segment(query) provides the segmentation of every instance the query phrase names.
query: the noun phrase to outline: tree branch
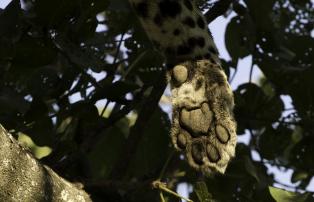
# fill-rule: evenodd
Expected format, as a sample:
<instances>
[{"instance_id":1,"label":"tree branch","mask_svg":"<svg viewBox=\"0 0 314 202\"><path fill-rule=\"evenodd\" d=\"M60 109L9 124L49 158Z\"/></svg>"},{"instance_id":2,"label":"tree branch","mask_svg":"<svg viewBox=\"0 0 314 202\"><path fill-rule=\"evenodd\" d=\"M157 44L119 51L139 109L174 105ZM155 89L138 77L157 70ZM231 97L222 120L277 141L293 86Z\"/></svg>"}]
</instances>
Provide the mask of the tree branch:
<instances>
[{"instance_id":1,"label":"tree branch","mask_svg":"<svg viewBox=\"0 0 314 202\"><path fill-rule=\"evenodd\" d=\"M67 181L56 174L53 170L37 161L34 156L23 147L0 125L0 141L1 145L0 150L0 160L1 164L0 169L0 197L1 201L63 201L90 202L91 200L87 193L79 187Z\"/></svg>"},{"instance_id":2,"label":"tree branch","mask_svg":"<svg viewBox=\"0 0 314 202\"><path fill-rule=\"evenodd\" d=\"M208 23L210 23L216 19L218 17L222 15L229 9L231 4L234 0L220 0L216 2L212 8L207 11L204 15Z\"/></svg>"}]
</instances>

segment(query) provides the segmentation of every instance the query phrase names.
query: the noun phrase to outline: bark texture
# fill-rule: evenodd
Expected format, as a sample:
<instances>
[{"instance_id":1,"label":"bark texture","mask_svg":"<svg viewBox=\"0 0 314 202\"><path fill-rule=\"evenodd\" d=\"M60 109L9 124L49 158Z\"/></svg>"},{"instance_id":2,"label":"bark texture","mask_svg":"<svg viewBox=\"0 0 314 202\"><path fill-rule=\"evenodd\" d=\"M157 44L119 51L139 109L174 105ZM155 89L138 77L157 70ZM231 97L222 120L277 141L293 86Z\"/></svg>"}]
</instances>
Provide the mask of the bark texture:
<instances>
[{"instance_id":1,"label":"bark texture","mask_svg":"<svg viewBox=\"0 0 314 202\"><path fill-rule=\"evenodd\" d=\"M43 165L26 149L22 146L0 125L0 160L1 164L0 169L0 202L35 202L39 201L60 202L66 201L67 202L87 202L91 201L89 195L79 187L67 181L59 176L51 169Z\"/></svg>"}]
</instances>

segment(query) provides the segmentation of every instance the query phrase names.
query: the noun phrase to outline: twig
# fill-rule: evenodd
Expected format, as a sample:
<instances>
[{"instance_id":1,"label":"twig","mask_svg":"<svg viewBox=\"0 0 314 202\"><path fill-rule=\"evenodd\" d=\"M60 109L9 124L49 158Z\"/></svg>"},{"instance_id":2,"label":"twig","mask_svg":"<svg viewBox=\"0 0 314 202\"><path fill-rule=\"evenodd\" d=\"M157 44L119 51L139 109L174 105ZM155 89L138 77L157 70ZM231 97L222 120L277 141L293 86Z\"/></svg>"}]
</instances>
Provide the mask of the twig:
<instances>
[{"instance_id":1,"label":"twig","mask_svg":"<svg viewBox=\"0 0 314 202\"><path fill-rule=\"evenodd\" d=\"M106 110L110 102L111 101L107 100L100 114L100 117L103 117L104 113Z\"/></svg>"},{"instance_id":2,"label":"twig","mask_svg":"<svg viewBox=\"0 0 314 202\"><path fill-rule=\"evenodd\" d=\"M161 202L166 202L165 197L164 199L163 192L161 190L159 193L161 200Z\"/></svg>"},{"instance_id":3,"label":"twig","mask_svg":"<svg viewBox=\"0 0 314 202\"><path fill-rule=\"evenodd\" d=\"M230 76L229 83L231 84L235 77L237 73L238 68L235 68L235 70L231 77Z\"/></svg>"},{"instance_id":4,"label":"twig","mask_svg":"<svg viewBox=\"0 0 314 202\"><path fill-rule=\"evenodd\" d=\"M187 201L188 202L193 202L192 200L184 197L175 192L168 188L167 188L166 184L161 182L162 181L157 180L153 182L152 183L153 188L158 189L162 191L164 191L170 194L182 199Z\"/></svg>"},{"instance_id":5,"label":"twig","mask_svg":"<svg viewBox=\"0 0 314 202\"><path fill-rule=\"evenodd\" d=\"M253 64L252 64L250 69L249 78L249 83L252 83L253 67Z\"/></svg>"},{"instance_id":6,"label":"twig","mask_svg":"<svg viewBox=\"0 0 314 202\"><path fill-rule=\"evenodd\" d=\"M125 33L124 31L121 35L120 40L119 40L115 55L114 57L113 64L115 64L118 58L120 51L123 40Z\"/></svg>"}]
</instances>

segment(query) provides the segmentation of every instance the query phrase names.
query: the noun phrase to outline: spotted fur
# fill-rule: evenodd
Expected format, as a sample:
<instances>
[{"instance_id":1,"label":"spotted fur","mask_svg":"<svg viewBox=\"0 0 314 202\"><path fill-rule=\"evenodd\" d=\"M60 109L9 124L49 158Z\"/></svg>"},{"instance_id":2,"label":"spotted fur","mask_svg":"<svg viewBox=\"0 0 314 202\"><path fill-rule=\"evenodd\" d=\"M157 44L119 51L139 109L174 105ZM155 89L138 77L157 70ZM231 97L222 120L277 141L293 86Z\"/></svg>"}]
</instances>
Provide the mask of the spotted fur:
<instances>
[{"instance_id":1,"label":"spotted fur","mask_svg":"<svg viewBox=\"0 0 314 202\"><path fill-rule=\"evenodd\" d=\"M171 85L173 110L173 120L171 134L173 144L176 149L184 152L189 163L195 169L208 173L212 171L216 171L224 173L229 161L234 156L237 138L236 133L236 124L232 114L234 104L232 91L227 81L225 73L221 69L217 50L207 26L205 18L191 0L129 0L138 16L148 36L155 45L166 57L169 68L168 70L167 77Z\"/></svg>"}]
</instances>

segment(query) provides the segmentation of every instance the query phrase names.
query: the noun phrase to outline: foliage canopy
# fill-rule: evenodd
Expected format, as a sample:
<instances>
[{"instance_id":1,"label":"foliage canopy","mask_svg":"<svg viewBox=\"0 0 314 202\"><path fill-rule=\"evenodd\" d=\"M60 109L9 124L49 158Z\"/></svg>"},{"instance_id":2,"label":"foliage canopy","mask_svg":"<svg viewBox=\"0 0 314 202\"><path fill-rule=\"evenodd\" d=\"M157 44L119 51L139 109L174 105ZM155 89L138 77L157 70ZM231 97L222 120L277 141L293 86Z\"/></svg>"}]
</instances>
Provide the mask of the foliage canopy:
<instances>
[{"instance_id":1,"label":"foliage canopy","mask_svg":"<svg viewBox=\"0 0 314 202\"><path fill-rule=\"evenodd\" d=\"M26 134L39 146L49 146L53 152L40 160L69 180L82 182L95 201L160 201L159 192L151 189L150 182L160 177L174 190L179 183L185 182L191 184L195 190L189 197L196 201L208 201L212 197L218 201L314 201L313 194L305 190L314 174L314 69L314 42L313 38L314 18L314 6L311 0L256 0L232 1L226 15L233 11L235 15L228 24L225 35L226 47L231 57L230 61L223 60L223 66L227 74L236 71L238 60L249 55L253 56L253 64L259 67L265 75L258 86L250 81L241 85L234 91L236 104L235 113L238 124L238 136L249 132L249 144L238 143L236 157L231 163L225 175L202 178L187 166L178 153L173 153L168 135L170 126L168 115L159 107L158 102L165 88L163 65L163 58L152 46L145 34L126 0L88 0L66 1L58 0L50 1L14 0L4 9L0 9L0 123L17 135ZM290 181L295 183L294 193L271 187L281 182L266 170L271 166L294 170ZM281 95L286 95L291 98L293 109L286 109ZM204 0L197 3L205 10L215 4ZM165 195L167 201L177 201L171 195ZM95 104L104 103L104 108L97 108ZM252 153L258 154L258 158L252 158Z\"/></svg>"}]
</instances>

